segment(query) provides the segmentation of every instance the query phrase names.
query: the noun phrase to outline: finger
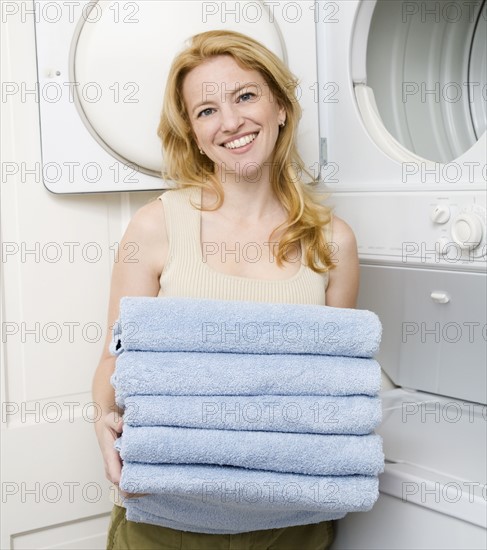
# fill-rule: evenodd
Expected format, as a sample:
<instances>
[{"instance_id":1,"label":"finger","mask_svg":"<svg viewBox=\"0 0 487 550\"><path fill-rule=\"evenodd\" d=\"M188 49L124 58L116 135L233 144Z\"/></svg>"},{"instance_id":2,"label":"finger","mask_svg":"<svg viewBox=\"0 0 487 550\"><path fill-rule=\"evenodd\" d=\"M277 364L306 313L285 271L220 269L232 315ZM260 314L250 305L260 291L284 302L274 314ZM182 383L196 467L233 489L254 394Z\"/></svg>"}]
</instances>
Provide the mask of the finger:
<instances>
[{"instance_id":1,"label":"finger","mask_svg":"<svg viewBox=\"0 0 487 550\"><path fill-rule=\"evenodd\" d=\"M149 495L146 493L128 493L120 489L120 491L121 495L125 498L130 499L147 496Z\"/></svg>"},{"instance_id":2,"label":"finger","mask_svg":"<svg viewBox=\"0 0 487 550\"><path fill-rule=\"evenodd\" d=\"M108 480L117 485L120 483L122 463L118 453L115 452L115 455L111 455L111 456L107 461Z\"/></svg>"},{"instance_id":3,"label":"finger","mask_svg":"<svg viewBox=\"0 0 487 550\"><path fill-rule=\"evenodd\" d=\"M108 428L117 434L121 434L123 430L123 419L124 418L119 415L114 413L111 413L105 417L105 422Z\"/></svg>"},{"instance_id":4,"label":"finger","mask_svg":"<svg viewBox=\"0 0 487 550\"><path fill-rule=\"evenodd\" d=\"M123 417L119 417L119 419L115 424L115 428L118 434L122 433L123 429Z\"/></svg>"}]
</instances>

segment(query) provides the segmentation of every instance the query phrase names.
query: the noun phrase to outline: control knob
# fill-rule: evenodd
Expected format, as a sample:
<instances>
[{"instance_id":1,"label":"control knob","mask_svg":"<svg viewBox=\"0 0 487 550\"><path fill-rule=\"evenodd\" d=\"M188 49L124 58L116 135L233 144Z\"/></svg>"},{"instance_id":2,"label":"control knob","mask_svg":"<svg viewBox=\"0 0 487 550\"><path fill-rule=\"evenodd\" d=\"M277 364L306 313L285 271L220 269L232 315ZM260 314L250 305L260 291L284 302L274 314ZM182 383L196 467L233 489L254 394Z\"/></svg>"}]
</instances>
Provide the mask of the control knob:
<instances>
[{"instance_id":1,"label":"control knob","mask_svg":"<svg viewBox=\"0 0 487 550\"><path fill-rule=\"evenodd\" d=\"M481 243L483 235L483 225L482 221L478 215L472 212L462 212L453 219L451 227L451 233L453 241L462 249L467 250L475 249Z\"/></svg>"},{"instance_id":2,"label":"control knob","mask_svg":"<svg viewBox=\"0 0 487 550\"><path fill-rule=\"evenodd\" d=\"M447 222L450 218L450 208L445 205L437 205L434 209L431 214L431 220L435 223L439 224L443 224Z\"/></svg>"}]
</instances>

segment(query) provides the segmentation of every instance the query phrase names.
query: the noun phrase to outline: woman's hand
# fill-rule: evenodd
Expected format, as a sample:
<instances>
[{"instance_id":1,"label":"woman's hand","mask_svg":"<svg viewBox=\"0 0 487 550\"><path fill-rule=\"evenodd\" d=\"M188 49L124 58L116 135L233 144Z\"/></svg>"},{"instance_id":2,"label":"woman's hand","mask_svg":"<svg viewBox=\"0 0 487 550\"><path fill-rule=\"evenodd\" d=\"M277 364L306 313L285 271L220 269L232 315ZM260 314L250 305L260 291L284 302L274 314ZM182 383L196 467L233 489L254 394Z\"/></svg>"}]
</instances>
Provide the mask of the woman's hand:
<instances>
[{"instance_id":1,"label":"woman's hand","mask_svg":"<svg viewBox=\"0 0 487 550\"><path fill-rule=\"evenodd\" d=\"M114 447L115 440L121 435L123 428L123 418L118 412L109 412L100 419L97 424L97 433L99 445L103 456L105 472L105 476L109 481L118 486L120 482L122 463L120 456Z\"/></svg>"},{"instance_id":2,"label":"woman's hand","mask_svg":"<svg viewBox=\"0 0 487 550\"><path fill-rule=\"evenodd\" d=\"M104 460L105 470L105 474L108 480L118 487L120 482L121 474L121 469L123 464L119 454L114 447L114 442L122 434L123 428L123 416L116 412L111 412L100 418L101 426L99 436L99 442ZM137 493L128 493L119 489L120 494L125 498L131 498L145 496L145 494Z\"/></svg>"}]
</instances>

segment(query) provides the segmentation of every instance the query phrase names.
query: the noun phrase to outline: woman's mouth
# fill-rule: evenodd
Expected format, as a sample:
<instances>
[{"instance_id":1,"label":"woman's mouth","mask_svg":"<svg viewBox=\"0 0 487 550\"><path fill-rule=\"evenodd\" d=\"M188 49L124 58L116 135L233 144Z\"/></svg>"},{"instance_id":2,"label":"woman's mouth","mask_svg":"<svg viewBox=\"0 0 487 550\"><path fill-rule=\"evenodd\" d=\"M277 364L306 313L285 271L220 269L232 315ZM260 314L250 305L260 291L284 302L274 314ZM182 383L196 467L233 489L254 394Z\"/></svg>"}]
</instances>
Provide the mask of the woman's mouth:
<instances>
[{"instance_id":1,"label":"woman's mouth","mask_svg":"<svg viewBox=\"0 0 487 550\"><path fill-rule=\"evenodd\" d=\"M234 150L242 148L254 141L258 134L259 133L253 133L244 136L240 138L234 140L223 144L222 146L228 149Z\"/></svg>"}]
</instances>

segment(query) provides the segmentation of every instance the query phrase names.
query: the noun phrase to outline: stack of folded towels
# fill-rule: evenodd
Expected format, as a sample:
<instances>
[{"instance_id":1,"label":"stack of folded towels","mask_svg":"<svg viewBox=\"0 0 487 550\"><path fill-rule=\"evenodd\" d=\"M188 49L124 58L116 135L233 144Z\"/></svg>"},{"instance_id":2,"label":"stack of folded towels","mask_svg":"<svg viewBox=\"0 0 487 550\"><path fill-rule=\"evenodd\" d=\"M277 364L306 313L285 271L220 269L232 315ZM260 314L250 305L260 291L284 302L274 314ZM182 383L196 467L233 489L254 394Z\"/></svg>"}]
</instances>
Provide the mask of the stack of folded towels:
<instances>
[{"instance_id":1,"label":"stack of folded towels","mask_svg":"<svg viewBox=\"0 0 487 550\"><path fill-rule=\"evenodd\" d=\"M373 432L381 420L380 387L380 367L373 357L378 350L382 328L377 316L369 311L322 306L179 298L123 297L110 349L117 358L112 380L118 405L124 409L123 435L114 443L123 461L120 489L147 495L124 500L128 520L153 524L181 530L208 533L234 533L315 523L343 517L346 513L370 510L378 497L378 475L384 468L381 437Z\"/></svg>"}]
</instances>

